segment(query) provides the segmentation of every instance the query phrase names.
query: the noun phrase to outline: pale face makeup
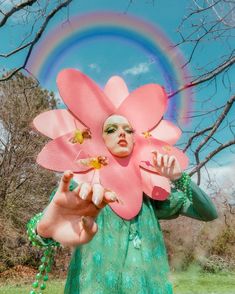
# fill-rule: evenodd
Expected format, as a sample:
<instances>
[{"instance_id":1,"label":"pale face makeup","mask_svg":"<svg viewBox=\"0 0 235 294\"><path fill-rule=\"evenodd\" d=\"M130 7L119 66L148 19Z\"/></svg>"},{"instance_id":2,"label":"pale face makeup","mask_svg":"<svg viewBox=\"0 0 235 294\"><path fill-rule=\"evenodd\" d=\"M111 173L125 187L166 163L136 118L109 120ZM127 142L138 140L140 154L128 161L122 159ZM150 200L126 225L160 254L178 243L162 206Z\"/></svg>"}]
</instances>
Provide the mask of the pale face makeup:
<instances>
[{"instance_id":1,"label":"pale face makeup","mask_svg":"<svg viewBox=\"0 0 235 294\"><path fill-rule=\"evenodd\" d=\"M119 115L113 115L109 117L108 117L104 123L102 137L103 135L104 142L109 151L114 155L118 157L125 157L131 154L132 151L134 146L134 131L128 120L123 116Z\"/></svg>"}]
</instances>

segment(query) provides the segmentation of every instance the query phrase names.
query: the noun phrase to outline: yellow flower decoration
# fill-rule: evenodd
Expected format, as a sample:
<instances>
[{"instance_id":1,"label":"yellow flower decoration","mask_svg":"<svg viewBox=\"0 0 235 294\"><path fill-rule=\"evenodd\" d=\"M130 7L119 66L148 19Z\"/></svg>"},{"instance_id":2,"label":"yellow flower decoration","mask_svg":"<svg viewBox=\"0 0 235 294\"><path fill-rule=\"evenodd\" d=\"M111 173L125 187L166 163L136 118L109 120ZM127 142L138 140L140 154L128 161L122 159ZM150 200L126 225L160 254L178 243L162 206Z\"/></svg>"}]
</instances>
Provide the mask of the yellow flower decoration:
<instances>
[{"instance_id":1,"label":"yellow flower decoration","mask_svg":"<svg viewBox=\"0 0 235 294\"><path fill-rule=\"evenodd\" d=\"M168 145L166 145L162 147L163 151L168 152L169 152L173 149Z\"/></svg>"},{"instance_id":2,"label":"yellow flower decoration","mask_svg":"<svg viewBox=\"0 0 235 294\"><path fill-rule=\"evenodd\" d=\"M152 137L152 136L149 131L146 131L142 133L146 139L147 138Z\"/></svg>"},{"instance_id":3,"label":"yellow flower decoration","mask_svg":"<svg viewBox=\"0 0 235 294\"><path fill-rule=\"evenodd\" d=\"M77 162L84 165L91 167L95 169L99 169L103 167L104 166L108 165L108 161L107 157L101 156L97 156L99 157L92 157L78 160Z\"/></svg>"},{"instance_id":4,"label":"yellow flower decoration","mask_svg":"<svg viewBox=\"0 0 235 294\"><path fill-rule=\"evenodd\" d=\"M90 129L79 130L81 129L76 129L74 132L73 136L70 140L70 142L74 144L78 143L81 144L83 143L85 139L89 139L91 138L91 134L89 130Z\"/></svg>"}]
</instances>

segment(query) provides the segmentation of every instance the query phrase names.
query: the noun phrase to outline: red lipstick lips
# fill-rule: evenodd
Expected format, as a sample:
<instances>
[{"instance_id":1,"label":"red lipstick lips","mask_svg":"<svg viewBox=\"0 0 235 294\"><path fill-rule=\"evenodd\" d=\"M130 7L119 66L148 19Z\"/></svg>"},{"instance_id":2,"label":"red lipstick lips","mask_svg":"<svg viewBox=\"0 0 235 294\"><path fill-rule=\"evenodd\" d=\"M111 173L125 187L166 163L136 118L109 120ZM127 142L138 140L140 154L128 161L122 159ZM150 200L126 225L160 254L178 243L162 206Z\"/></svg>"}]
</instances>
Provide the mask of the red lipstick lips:
<instances>
[{"instance_id":1,"label":"red lipstick lips","mask_svg":"<svg viewBox=\"0 0 235 294\"><path fill-rule=\"evenodd\" d=\"M126 140L122 139L118 141L118 145L120 145L122 147L126 147L128 144Z\"/></svg>"}]
</instances>

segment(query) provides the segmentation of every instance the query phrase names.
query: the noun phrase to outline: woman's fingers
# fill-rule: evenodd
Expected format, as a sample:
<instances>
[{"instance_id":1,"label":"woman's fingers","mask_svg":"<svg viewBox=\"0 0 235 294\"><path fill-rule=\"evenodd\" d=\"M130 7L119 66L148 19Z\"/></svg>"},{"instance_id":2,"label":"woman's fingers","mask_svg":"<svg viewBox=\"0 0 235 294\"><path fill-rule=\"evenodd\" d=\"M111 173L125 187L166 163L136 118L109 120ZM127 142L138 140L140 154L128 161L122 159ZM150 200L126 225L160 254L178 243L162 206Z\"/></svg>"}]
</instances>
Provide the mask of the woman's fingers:
<instances>
[{"instance_id":1,"label":"woman's fingers","mask_svg":"<svg viewBox=\"0 0 235 294\"><path fill-rule=\"evenodd\" d=\"M174 156L170 156L169 160L168 164L169 162L169 168L173 168L174 167L176 158Z\"/></svg>"},{"instance_id":2,"label":"woman's fingers","mask_svg":"<svg viewBox=\"0 0 235 294\"><path fill-rule=\"evenodd\" d=\"M163 155L159 153L157 153L157 165L160 169L163 165Z\"/></svg>"},{"instance_id":3,"label":"woman's fingers","mask_svg":"<svg viewBox=\"0 0 235 294\"><path fill-rule=\"evenodd\" d=\"M178 160L176 159L178 158L174 158L174 160L171 165L171 178L172 180L176 180L180 178L182 176L182 172L181 167Z\"/></svg>"},{"instance_id":4,"label":"woman's fingers","mask_svg":"<svg viewBox=\"0 0 235 294\"><path fill-rule=\"evenodd\" d=\"M79 197L84 200L90 200L91 192L92 189L90 184L86 182L84 183L82 183L79 191Z\"/></svg>"},{"instance_id":5,"label":"woman's fingers","mask_svg":"<svg viewBox=\"0 0 235 294\"><path fill-rule=\"evenodd\" d=\"M83 216L82 215L81 220L82 227L88 236L89 237L93 237L96 233L98 229L98 227L93 218L91 217L85 216L87 217Z\"/></svg>"},{"instance_id":6,"label":"woman's fingers","mask_svg":"<svg viewBox=\"0 0 235 294\"><path fill-rule=\"evenodd\" d=\"M151 153L153 153L153 163L155 167L158 171L160 171L161 163L161 158L160 154L156 151Z\"/></svg>"},{"instance_id":7,"label":"woman's fingers","mask_svg":"<svg viewBox=\"0 0 235 294\"><path fill-rule=\"evenodd\" d=\"M161 154L156 151L154 152L153 153L153 162L156 169L160 174L161 175L170 178L174 179L176 175L177 176L182 173L181 170L179 163L175 156L171 155L170 157L168 154Z\"/></svg>"},{"instance_id":8,"label":"woman's fingers","mask_svg":"<svg viewBox=\"0 0 235 294\"><path fill-rule=\"evenodd\" d=\"M107 190L109 191L105 191L104 196L104 202L106 202L106 203L118 201L118 198L115 192L111 191Z\"/></svg>"},{"instance_id":9,"label":"woman's fingers","mask_svg":"<svg viewBox=\"0 0 235 294\"><path fill-rule=\"evenodd\" d=\"M156 169L161 172L165 171L169 166L169 156L166 154L164 155L156 151L154 152L153 153L153 162Z\"/></svg>"},{"instance_id":10,"label":"woman's fingers","mask_svg":"<svg viewBox=\"0 0 235 294\"><path fill-rule=\"evenodd\" d=\"M93 191L92 196L92 201L97 207L101 207L100 206L103 201L104 195L104 187L101 185L97 183L95 183L94 185L93 183L92 193Z\"/></svg>"},{"instance_id":11,"label":"woman's fingers","mask_svg":"<svg viewBox=\"0 0 235 294\"><path fill-rule=\"evenodd\" d=\"M83 183L78 183L77 187L72 191L77 195L75 196L79 196L79 192L80 194L81 187Z\"/></svg>"},{"instance_id":12,"label":"woman's fingers","mask_svg":"<svg viewBox=\"0 0 235 294\"><path fill-rule=\"evenodd\" d=\"M169 157L166 153L164 156L163 154L163 166L166 168L168 168L168 165Z\"/></svg>"},{"instance_id":13,"label":"woman's fingers","mask_svg":"<svg viewBox=\"0 0 235 294\"><path fill-rule=\"evenodd\" d=\"M70 182L73 177L73 172L71 171L65 171L60 181L58 190L61 192L68 192L69 190Z\"/></svg>"}]
</instances>

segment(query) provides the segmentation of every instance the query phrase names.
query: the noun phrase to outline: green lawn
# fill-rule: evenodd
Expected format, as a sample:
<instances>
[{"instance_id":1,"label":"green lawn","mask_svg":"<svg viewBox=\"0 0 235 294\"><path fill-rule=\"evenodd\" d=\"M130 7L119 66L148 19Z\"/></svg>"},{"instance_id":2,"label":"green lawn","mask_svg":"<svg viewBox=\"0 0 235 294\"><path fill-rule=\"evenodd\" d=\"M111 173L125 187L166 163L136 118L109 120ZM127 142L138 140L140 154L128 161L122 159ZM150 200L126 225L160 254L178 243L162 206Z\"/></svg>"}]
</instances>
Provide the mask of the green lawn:
<instances>
[{"instance_id":1,"label":"green lawn","mask_svg":"<svg viewBox=\"0 0 235 294\"><path fill-rule=\"evenodd\" d=\"M228 273L212 274L189 271L190 272L181 272L172 274L172 279L174 286L174 293L177 294L235 294L235 272Z\"/></svg>"},{"instance_id":2,"label":"green lawn","mask_svg":"<svg viewBox=\"0 0 235 294\"><path fill-rule=\"evenodd\" d=\"M206 274L191 270L187 272L178 272L172 274L172 280L174 284L174 293L177 294L235 294L235 273ZM19 285L5 285L0 286L0 294L28 294L30 291L30 285ZM48 282L47 289L42 293L47 294L63 294L63 289L64 281L54 281ZM135 294L134 292L129 294Z\"/></svg>"},{"instance_id":3,"label":"green lawn","mask_svg":"<svg viewBox=\"0 0 235 294\"><path fill-rule=\"evenodd\" d=\"M31 289L30 284L28 285L19 285L19 282L18 285L9 285L9 282L7 286L0 286L0 293L3 294L29 294ZM43 292L43 294L63 294L64 282L64 281L52 281L48 282L47 283L47 287Z\"/></svg>"}]
</instances>

